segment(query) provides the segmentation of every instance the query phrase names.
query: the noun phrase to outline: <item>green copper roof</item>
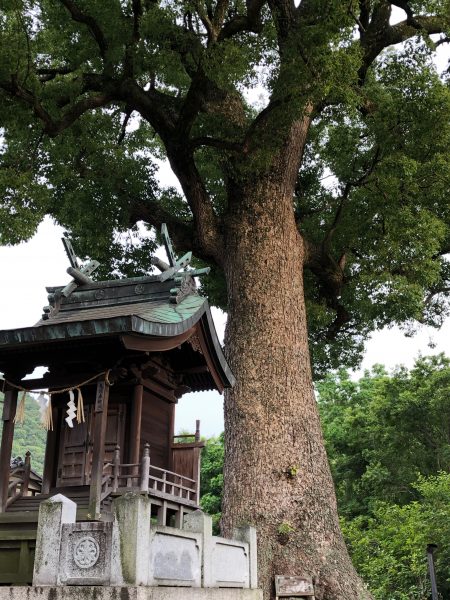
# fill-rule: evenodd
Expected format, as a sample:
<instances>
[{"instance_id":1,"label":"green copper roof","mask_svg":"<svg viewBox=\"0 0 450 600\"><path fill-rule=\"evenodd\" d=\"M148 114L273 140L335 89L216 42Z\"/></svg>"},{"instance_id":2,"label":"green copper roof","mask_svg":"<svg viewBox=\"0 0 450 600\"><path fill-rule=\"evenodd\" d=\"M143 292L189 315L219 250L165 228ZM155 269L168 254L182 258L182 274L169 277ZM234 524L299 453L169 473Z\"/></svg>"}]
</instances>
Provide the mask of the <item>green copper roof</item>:
<instances>
[{"instance_id":1,"label":"green copper roof","mask_svg":"<svg viewBox=\"0 0 450 600\"><path fill-rule=\"evenodd\" d=\"M84 321L109 319L128 316L136 316L144 320L155 323L163 323L168 324L181 323L194 315L203 305L206 302L206 298L196 294L185 297L179 304L171 303L168 301L149 301L126 304L99 306L89 306L82 309L61 311L47 320L42 320L37 323L37 326L44 327L60 324Z\"/></svg>"},{"instance_id":2,"label":"green copper roof","mask_svg":"<svg viewBox=\"0 0 450 600\"><path fill-rule=\"evenodd\" d=\"M179 304L161 303L141 303L108 307L92 308L87 310L62 313L55 317L46 321L41 321L32 327L0 331L0 346L46 341L61 340L72 338L125 333L127 332L162 337L168 337L178 335L191 328L203 315L209 308L206 298L196 295L185 297Z\"/></svg>"}]
</instances>

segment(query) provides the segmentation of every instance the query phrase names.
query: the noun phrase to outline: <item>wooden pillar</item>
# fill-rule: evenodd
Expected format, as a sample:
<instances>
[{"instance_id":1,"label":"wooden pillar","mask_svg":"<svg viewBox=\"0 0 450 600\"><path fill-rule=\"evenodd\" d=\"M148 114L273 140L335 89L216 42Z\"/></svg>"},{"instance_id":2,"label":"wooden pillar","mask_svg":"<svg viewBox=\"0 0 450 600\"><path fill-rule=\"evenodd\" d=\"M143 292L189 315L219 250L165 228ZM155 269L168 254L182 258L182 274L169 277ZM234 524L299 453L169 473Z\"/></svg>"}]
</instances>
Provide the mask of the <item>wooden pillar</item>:
<instances>
[{"instance_id":1,"label":"wooden pillar","mask_svg":"<svg viewBox=\"0 0 450 600\"><path fill-rule=\"evenodd\" d=\"M55 472L59 453L58 442L61 430L60 423L60 411L58 407L53 406L52 409L54 428L53 430L50 429L47 433L44 464L42 488L42 494L48 494L53 486L54 487L56 481Z\"/></svg>"},{"instance_id":2,"label":"wooden pillar","mask_svg":"<svg viewBox=\"0 0 450 600\"><path fill-rule=\"evenodd\" d=\"M143 384L136 384L134 387L133 400L131 408L130 442L129 461L131 464L135 463L139 463L140 455L141 431L143 396Z\"/></svg>"},{"instance_id":3,"label":"wooden pillar","mask_svg":"<svg viewBox=\"0 0 450 600\"><path fill-rule=\"evenodd\" d=\"M183 505L179 505L178 509L175 514L175 522L174 527L181 529L183 528L184 509Z\"/></svg>"},{"instance_id":4,"label":"wooden pillar","mask_svg":"<svg viewBox=\"0 0 450 600\"><path fill-rule=\"evenodd\" d=\"M192 449L193 455L193 470L192 479L196 480L195 493L195 500L197 507L199 504L200 497L200 493L201 463L201 453L202 447L197 447Z\"/></svg>"},{"instance_id":5,"label":"wooden pillar","mask_svg":"<svg viewBox=\"0 0 450 600\"><path fill-rule=\"evenodd\" d=\"M162 505L158 507L157 514L157 522L158 526L166 526L167 524L167 501L163 499L162 504Z\"/></svg>"},{"instance_id":6,"label":"wooden pillar","mask_svg":"<svg viewBox=\"0 0 450 600\"><path fill-rule=\"evenodd\" d=\"M148 494L149 488L150 464L150 448L147 442L144 447L143 455L141 463L140 484L140 491Z\"/></svg>"},{"instance_id":7,"label":"wooden pillar","mask_svg":"<svg viewBox=\"0 0 450 600\"><path fill-rule=\"evenodd\" d=\"M201 454L202 448L198 447L193 449L193 455L194 453L193 462L193 473L192 477L196 482L196 495L195 500L197 505L199 505L200 498L201 460ZM196 443L200 442L200 420L196 420L196 424L195 441Z\"/></svg>"},{"instance_id":8,"label":"wooden pillar","mask_svg":"<svg viewBox=\"0 0 450 600\"><path fill-rule=\"evenodd\" d=\"M168 460L168 469L174 472L174 458L173 454L174 454L172 446L173 446L175 439L174 440L175 430L175 404L171 404L170 409L169 433L168 444L169 453Z\"/></svg>"},{"instance_id":9,"label":"wooden pillar","mask_svg":"<svg viewBox=\"0 0 450 600\"><path fill-rule=\"evenodd\" d=\"M28 491L30 479L31 467L31 454L28 450L25 454L24 471L23 480L21 488L21 492L22 496L28 496Z\"/></svg>"},{"instance_id":10,"label":"wooden pillar","mask_svg":"<svg viewBox=\"0 0 450 600\"><path fill-rule=\"evenodd\" d=\"M100 517L101 493L102 486L103 470L108 409L109 387L105 381L98 381L97 386L94 414L94 434L91 477L88 518L97 521Z\"/></svg>"},{"instance_id":11,"label":"wooden pillar","mask_svg":"<svg viewBox=\"0 0 450 600\"><path fill-rule=\"evenodd\" d=\"M114 452L113 465L113 473L112 492L116 492L119 486L120 464L120 446L116 445Z\"/></svg>"},{"instance_id":12,"label":"wooden pillar","mask_svg":"<svg viewBox=\"0 0 450 600\"><path fill-rule=\"evenodd\" d=\"M17 404L18 390L15 389L5 390L4 398L3 413L2 418L3 424L2 437L0 449L0 512L5 512L7 502L10 471L10 465L14 432L14 419L16 412Z\"/></svg>"}]
</instances>

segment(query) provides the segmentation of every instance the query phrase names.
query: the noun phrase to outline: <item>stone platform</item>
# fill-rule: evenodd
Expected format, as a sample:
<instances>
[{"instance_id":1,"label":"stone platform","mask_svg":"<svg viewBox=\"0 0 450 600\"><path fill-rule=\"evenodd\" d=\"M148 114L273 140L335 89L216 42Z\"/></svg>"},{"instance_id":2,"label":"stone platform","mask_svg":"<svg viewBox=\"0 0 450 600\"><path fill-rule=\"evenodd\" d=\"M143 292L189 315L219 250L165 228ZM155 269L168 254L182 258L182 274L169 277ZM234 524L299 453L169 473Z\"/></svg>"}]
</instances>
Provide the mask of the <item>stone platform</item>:
<instances>
[{"instance_id":1,"label":"stone platform","mask_svg":"<svg viewBox=\"0 0 450 600\"><path fill-rule=\"evenodd\" d=\"M262 600L262 591L258 589L215 589L176 587L123 587L101 586L67 586L47 587L32 586L28 587L0 587L0 600Z\"/></svg>"}]
</instances>

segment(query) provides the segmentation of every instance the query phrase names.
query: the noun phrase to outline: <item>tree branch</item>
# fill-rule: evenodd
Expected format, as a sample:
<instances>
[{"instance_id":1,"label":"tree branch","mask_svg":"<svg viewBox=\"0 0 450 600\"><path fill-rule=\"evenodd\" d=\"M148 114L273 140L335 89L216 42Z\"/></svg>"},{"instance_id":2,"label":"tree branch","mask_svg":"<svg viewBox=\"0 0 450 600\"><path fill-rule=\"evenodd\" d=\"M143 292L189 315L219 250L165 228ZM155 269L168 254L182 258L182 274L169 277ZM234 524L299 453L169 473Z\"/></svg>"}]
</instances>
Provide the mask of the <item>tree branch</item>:
<instances>
[{"instance_id":1,"label":"tree branch","mask_svg":"<svg viewBox=\"0 0 450 600\"><path fill-rule=\"evenodd\" d=\"M369 24L370 20L370 0L359 0L359 11L360 9L359 21L361 25L360 33L365 32Z\"/></svg>"},{"instance_id":2,"label":"tree branch","mask_svg":"<svg viewBox=\"0 0 450 600\"><path fill-rule=\"evenodd\" d=\"M333 340L346 324L351 320L351 316L341 301L341 294L345 279L344 271L346 259L346 253L342 254L338 261L333 258L330 252L325 252L323 245L316 245L303 237L305 250L306 253L304 266L315 275L319 286L319 297L324 300L327 307L335 311L336 316L324 335L327 340Z\"/></svg>"},{"instance_id":3,"label":"tree branch","mask_svg":"<svg viewBox=\"0 0 450 600\"><path fill-rule=\"evenodd\" d=\"M224 24L218 36L218 41L230 38L239 33L246 32L258 33L262 30L261 11L267 0L247 0L247 15L236 15Z\"/></svg>"},{"instance_id":4,"label":"tree branch","mask_svg":"<svg viewBox=\"0 0 450 600\"><path fill-rule=\"evenodd\" d=\"M83 114L88 111L109 104L113 98L107 94L103 93L87 97L77 102L57 120L53 119L37 97L33 93L19 85L16 77L13 77L11 83L0 82L0 88L5 90L8 94L21 100L31 108L36 116L44 123L44 132L53 138L68 127Z\"/></svg>"},{"instance_id":5,"label":"tree branch","mask_svg":"<svg viewBox=\"0 0 450 600\"><path fill-rule=\"evenodd\" d=\"M121 131L118 138L117 143L117 145L121 145L124 139L126 134L126 130L132 111L127 107L125 114L125 116L121 127Z\"/></svg>"},{"instance_id":6,"label":"tree branch","mask_svg":"<svg viewBox=\"0 0 450 600\"><path fill-rule=\"evenodd\" d=\"M179 112L179 100L173 96L167 95L153 88L146 91L131 78L125 78L120 81L109 81L109 87L115 100L123 101L131 111L135 110L153 127L158 135L164 140L168 138L174 131ZM101 81L96 83L95 80L91 85L102 86Z\"/></svg>"},{"instance_id":7,"label":"tree branch","mask_svg":"<svg viewBox=\"0 0 450 600\"><path fill-rule=\"evenodd\" d=\"M414 19L414 26L409 19L396 24L390 27L390 31L388 35L389 39L389 45L401 43L414 36L420 33L425 33L429 35L444 33L446 24L444 18L440 16L416 16Z\"/></svg>"},{"instance_id":8,"label":"tree branch","mask_svg":"<svg viewBox=\"0 0 450 600\"><path fill-rule=\"evenodd\" d=\"M232 152L238 152L242 151L242 144L232 142L225 140L205 136L201 137L197 137L190 140L189 144L190 148L194 150L204 146L212 147Z\"/></svg>"},{"instance_id":9,"label":"tree branch","mask_svg":"<svg viewBox=\"0 0 450 600\"><path fill-rule=\"evenodd\" d=\"M226 14L227 9L229 5L229 0L218 0L214 14L212 20L212 24L215 32L219 33L224 21Z\"/></svg>"},{"instance_id":10,"label":"tree branch","mask_svg":"<svg viewBox=\"0 0 450 600\"><path fill-rule=\"evenodd\" d=\"M224 255L223 248L223 238L220 220L216 214L201 176L197 168L192 153L181 140L177 143L169 142L166 146L168 156L171 166L181 185L185 196L194 218L193 252L198 256L213 261L218 265L223 266Z\"/></svg>"},{"instance_id":11,"label":"tree branch","mask_svg":"<svg viewBox=\"0 0 450 600\"><path fill-rule=\"evenodd\" d=\"M187 223L176 217L162 206L160 202L156 200L138 200L132 199L130 203L129 226L132 227L140 221L144 221L159 230L164 222L167 224L172 238L176 246L180 248L187 249L192 248L193 230L192 223ZM201 255L197 257L203 258Z\"/></svg>"},{"instance_id":12,"label":"tree branch","mask_svg":"<svg viewBox=\"0 0 450 600\"><path fill-rule=\"evenodd\" d=\"M217 36L215 31L214 26L207 11L205 11L202 5L202 0L195 0L194 4L197 13L202 23L206 30L208 37L208 46L211 42L216 41Z\"/></svg>"},{"instance_id":13,"label":"tree branch","mask_svg":"<svg viewBox=\"0 0 450 600\"><path fill-rule=\"evenodd\" d=\"M82 11L79 8L72 0L59 0L66 8L69 12L73 20L86 25L97 44L100 51L101 56L105 61L108 45L106 39L100 27L95 19L91 16L86 14Z\"/></svg>"},{"instance_id":14,"label":"tree branch","mask_svg":"<svg viewBox=\"0 0 450 600\"><path fill-rule=\"evenodd\" d=\"M99 95L92 96L75 103L70 109L66 111L61 119L55 122L53 127L49 127L47 133L52 137L57 135L67 128L83 114L88 111L108 105L112 101L112 97L107 94L97 94Z\"/></svg>"},{"instance_id":15,"label":"tree branch","mask_svg":"<svg viewBox=\"0 0 450 600\"><path fill-rule=\"evenodd\" d=\"M404 42L414 36L424 33L428 35L434 34L445 33L449 20L443 16L412 16L411 12L407 19L392 26L389 24L390 12L390 4L382 3L379 8L374 11L372 19L365 32L361 32L360 40L363 51L363 59L359 74L360 83L364 82L367 71L370 66L384 49L390 46Z\"/></svg>"},{"instance_id":16,"label":"tree branch","mask_svg":"<svg viewBox=\"0 0 450 600\"><path fill-rule=\"evenodd\" d=\"M125 76L132 78L134 75L134 48L139 41L141 36L140 33L140 22L143 12L142 6L140 0L132 0L133 24L132 34L130 42L125 44L124 71Z\"/></svg>"},{"instance_id":17,"label":"tree branch","mask_svg":"<svg viewBox=\"0 0 450 600\"><path fill-rule=\"evenodd\" d=\"M337 301L332 308L336 311L336 316L335 318L328 328L325 334L325 338L329 341L335 340L337 335L342 331L345 325L351 321L352 316L340 301Z\"/></svg>"},{"instance_id":18,"label":"tree branch","mask_svg":"<svg viewBox=\"0 0 450 600\"><path fill-rule=\"evenodd\" d=\"M59 75L66 75L74 72L74 69L68 67L52 68L36 68L35 71L38 76L40 81L44 83L45 82L55 79Z\"/></svg>"},{"instance_id":19,"label":"tree branch","mask_svg":"<svg viewBox=\"0 0 450 600\"><path fill-rule=\"evenodd\" d=\"M336 312L336 316L325 335L326 340L333 340L336 336L351 319L351 315L342 303L341 299L342 289L346 280L344 271L346 262L346 254L345 250L337 261L332 254L331 241L342 217L344 206L347 201L352 189L363 185L370 176L381 159L381 148L376 147L374 154L363 174L355 180L347 182L339 201L337 209L332 222L325 235L321 244L315 244L304 238L305 252L305 261L304 266L314 274L319 284L319 296L324 299L327 306Z\"/></svg>"},{"instance_id":20,"label":"tree branch","mask_svg":"<svg viewBox=\"0 0 450 600\"><path fill-rule=\"evenodd\" d=\"M142 5L140 0L132 0L133 20L133 40L135 43L139 41L140 37L140 20L142 16L143 12Z\"/></svg>"},{"instance_id":21,"label":"tree branch","mask_svg":"<svg viewBox=\"0 0 450 600\"><path fill-rule=\"evenodd\" d=\"M333 221L331 225L328 229L322 243L323 247L328 249L330 248L332 239L342 216L344 206L349 196L351 190L353 186L349 181L345 186L338 205Z\"/></svg>"},{"instance_id":22,"label":"tree branch","mask_svg":"<svg viewBox=\"0 0 450 600\"><path fill-rule=\"evenodd\" d=\"M431 306L432 303L435 297L440 295L441 294L448 294L450 291L450 287L445 286L437 289L432 289L427 295L424 300L424 306L427 307Z\"/></svg>"},{"instance_id":23,"label":"tree branch","mask_svg":"<svg viewBox=\"0 0 450 600\"><path fill-rule=\"evenodd\" d=\"M381 150L378 145L375 150L374 155L363 174L355 180L347 182L342 193L333 221L324 238L322 244L325 250L329 251L332 239L341 219L345 203L348 199L350 193L353 188L362 186L373 172L376 166L381 161Z\"/></svg>"},{"instance_id":24,"label":"tree branch","mask_svg":"<svg viewBox=\"0 0 450 600\"><path fill-rule=\"evenodd\" d=\"M190 130L198 113L209 99L215 95L223 96L223 92L215 87L199 68L181 109L179 100L172 96L168 97L154 89L145 91L133 80L126 79L120 83L118 95L129 107L137 111L152 125L163 141L172 169L179 180L194 219L193 229L194 233L192 247L196 255L215 262L220 265L223 260L223 242L220 221L215 212L201 176L196 167L192 148L188 141Z\"/></svg>"},{"instance_id":25,"label":"tree branch","mask_svg":"<svg viewBox=\"0 0 450 600\"><path fill-rule=\"evenodd\" d=\"M445 43L450 43L450 37L445 36L445 37L442 38L438 40L435 44L436 48Z\"/></svg>"},{"instance_id":26,"label":"tree branch","mask_svg":"<svg viewBox=\"0 0 450 600\"><path fill-rule=\"evenodd\" d=\"M200 112L210 113L208 114L216 113L226 117L230 121L240 127L246 119L242 100L238 93L233 93L222 89L206 75L200 65L192 79L191 84L189 89L180 108L176 126L178 138L188 139L192 128Z\"/></svg>"}]
</instances>

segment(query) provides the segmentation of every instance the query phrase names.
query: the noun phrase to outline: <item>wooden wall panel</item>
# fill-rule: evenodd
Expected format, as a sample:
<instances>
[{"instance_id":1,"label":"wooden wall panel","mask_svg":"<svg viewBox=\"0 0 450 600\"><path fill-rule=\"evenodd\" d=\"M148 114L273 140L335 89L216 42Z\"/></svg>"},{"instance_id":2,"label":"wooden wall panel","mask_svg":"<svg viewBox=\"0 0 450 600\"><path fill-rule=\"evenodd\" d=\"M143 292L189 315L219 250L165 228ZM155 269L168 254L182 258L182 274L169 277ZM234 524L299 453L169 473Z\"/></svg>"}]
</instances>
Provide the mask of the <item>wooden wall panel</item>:
<instances>
[{"instance_id":1,"label":"wooden wall panel","mask_svg":"<svg viewBox=\"0 0 450 600\"><path fill-rule=\"evenodd\" d=\"M181 444L179 448L174 448L172 452L173 467L173 471L192 479L196 479L198 475L197 471L197 467L199 452L199 448L183 448Z\"/></svg>"},{"instance_id":2,"label":"wooden wall panel","mask_svg":"<svg viewBox=\"0 0 450 600\"><path fill-rule=\"evenodd\" d=\"M171 425L172 421L172 413L174 405L159 398L144 389L141 429L141 448L147 441L150 445L150 454L151 464L160 468L168 469L170 464Z\"/></svg>"}]
</instances>

